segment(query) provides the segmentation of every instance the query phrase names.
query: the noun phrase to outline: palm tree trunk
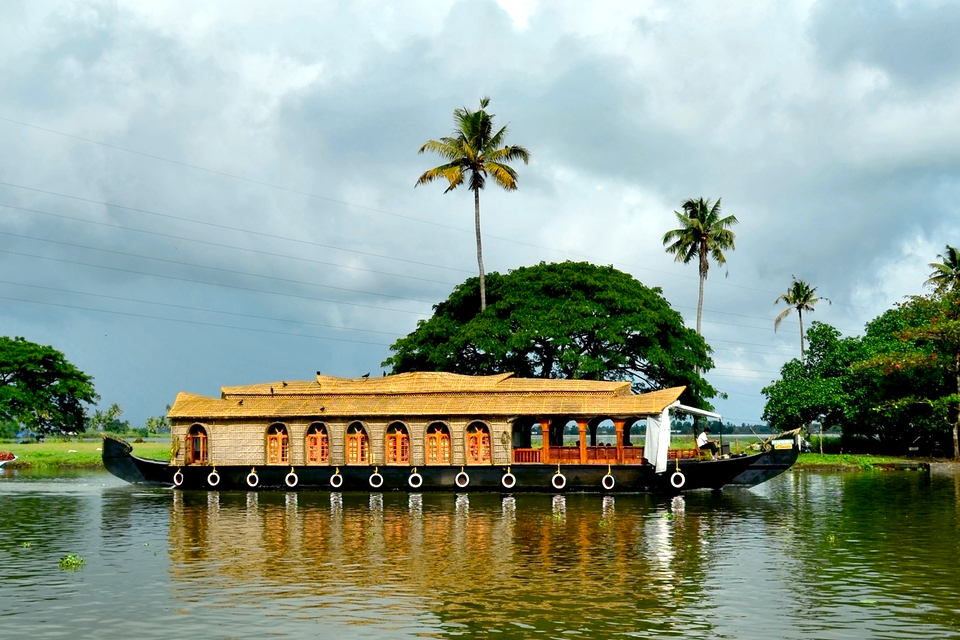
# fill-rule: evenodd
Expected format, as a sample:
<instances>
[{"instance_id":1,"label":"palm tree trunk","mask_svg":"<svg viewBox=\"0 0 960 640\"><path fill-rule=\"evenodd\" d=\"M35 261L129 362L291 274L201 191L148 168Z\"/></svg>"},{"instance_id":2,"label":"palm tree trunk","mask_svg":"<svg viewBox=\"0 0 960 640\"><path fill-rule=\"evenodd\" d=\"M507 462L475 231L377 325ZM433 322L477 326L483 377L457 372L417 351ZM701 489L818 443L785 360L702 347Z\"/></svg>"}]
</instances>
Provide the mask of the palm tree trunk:
<instances>
[{"instance_id":1,"label":"palm tree trunk","mask_svg":"<svg viewBox=\"0 0 960 640\"><path fill-rule=\"evenodd\" d=\"M479 190L475 188L475 224L477 251L477 257L479 268L480 296L481 300L481 312L485 311L486 307L485 282L485 276L482 255L481 229L480 224L480 207Z\"/></svg>"},{"instance_id":2,"label":"palm tree trunk","mask_svg":"<svg viewBox=\"0 0 960 640\"><path fill-rule=\"evenodd\" d=\"M800 349L801 363L803 364L805 360L804 338L804 334L802 318L802 312L798 307L798 314L800 330Z\"/></svg>"},{"instance_id":3,"label":"palm tree trunk","mask_svg":"<svg viewBox=\"0 0 960 640\"><path fill-rule=\"evenodd\" d=\"M697 334L702 336L701 326L702 312L704 293L704 284L706 276L706 269L701 264L699 286L699 292L697 312L697 319L696 328ZM705 258L702 258L701 262L705 262Z\"/></svg>"}]
</instances>

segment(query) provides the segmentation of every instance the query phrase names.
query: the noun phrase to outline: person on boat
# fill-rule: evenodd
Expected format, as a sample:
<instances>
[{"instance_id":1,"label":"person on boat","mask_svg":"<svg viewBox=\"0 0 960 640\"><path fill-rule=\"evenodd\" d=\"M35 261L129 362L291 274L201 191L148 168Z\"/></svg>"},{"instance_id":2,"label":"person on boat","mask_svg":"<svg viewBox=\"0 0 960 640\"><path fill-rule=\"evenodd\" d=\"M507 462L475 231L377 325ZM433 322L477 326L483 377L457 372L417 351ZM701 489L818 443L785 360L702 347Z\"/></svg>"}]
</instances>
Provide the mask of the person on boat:
<instances>
[{"instance_id":1,"label":"person on boat","mask_svg":"<svg viewBox=\"0 0 960 640\"><path fill-rule=\"evenodd\" d=\"M716 441L710 440L709 436L711 433L710 427L706 427L699 435L697 438L697 447L702 451L708 451L715 456L719 450Z\"/></svg>"}]
</instances>

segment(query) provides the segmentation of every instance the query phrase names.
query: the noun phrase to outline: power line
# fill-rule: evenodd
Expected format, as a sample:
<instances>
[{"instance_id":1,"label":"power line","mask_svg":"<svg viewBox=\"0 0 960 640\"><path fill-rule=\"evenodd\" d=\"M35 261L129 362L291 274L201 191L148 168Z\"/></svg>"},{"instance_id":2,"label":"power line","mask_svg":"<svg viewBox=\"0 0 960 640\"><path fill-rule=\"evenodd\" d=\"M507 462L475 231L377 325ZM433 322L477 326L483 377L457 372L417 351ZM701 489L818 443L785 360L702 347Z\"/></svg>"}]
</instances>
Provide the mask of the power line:
<instances>
[{"instance_id":1,"label":"power line","mask_svg":"<svg viewBox=\"0 0 960 640\"><path fill-rule=\"evenodd\" d=\"M357 293L423 303L432 305L435 301L354 289L314 283L252 273L161 258L132 253L49 239L0 231L0 234L20 238L101 252L177 265L211 270L236 275L261 278L294 284L311 286L353 293Z\"/></svg>"},{"instance_id":2,"label":"power line","mask_svg":"<svg viewBox=\"0 0 960 640\"><path fill-rule=\"evenodd\" d=\"M454 286L459 283L436 280L401 274L394 272L385 272L352 265L346 265L290 255L291 254L282 254L244 247L214 242L120 225L33 209L8 204L0 203L1 207L90 224L145 234L182 241L263 255L340 268L425 282ZM350 252L349 248L340 250Z\"/></svg>"},{"instance_id":3,"label":"power line","mask_svg":"<svg viewBox=\"0 0 960 640\"><path fill-rule=\"evenodd\" d=\"M473 230L379 209L349 202L229 173L107 143L32 124L6 117L0 116L0 120L21 126L108 148L229 178L350 207L452 230L462 233L473 233ZM503 237L487 234L488 238L494 239L539 249L596 260L596 256L553 248ZM689 279L695 279L699 277L659 270L621 262L625 266L645 271ZM720 281L718 285L777 295L778 292ZM837 301L836 305L869 311L869 308ZM50 193L64 197L75 197L62 194ZM127 208L105 203L98 203L121 208ZM49 193L38 189L33 189L40 192ZM195 221L199 224L211 224Z\"/></svg>"},{"instance_id":4,"label":"power line","mask_svg":"<svg viewBox=\"0 0 960 640\"><path fill-rule=\"evenodd\" d=\"M346 339L272 330L242 327L174 318L155 316L72 305L23 299L4 296L0 296L0 299L34 304L117 315L196 325L209 327L233 329L238 330L315 339L322 340L389 347L389 344Z\"/></svg>"},{"instance_id":5,"label":"power line","mask_svg":"<svg viewBox=\"0 0 960 640\"><path fill-rule=\"evenodd\" d=\"M251 288L179 277L151 273L74 261L0 249L0 252L14 255L83 266L172 280L240 290L308 300L332 303L386 311L412 314L424 317L421 312L368 305L357 303L306 296L288 293Z\"/></svg>"},{"instance_id":6,"label":"power line","mask_svg":"<svg viewBox=\"0 0 960 640\"><path fill-rule=\"evenodd\" d=\"M40 285L0 280L0 284L5 284L71 294L96 297L113 300L166 307L171 308L220 314L247 318L308 325L338 330L371 333L398 337L402 334L390 332L366 329L346 327L321 323L303 321L226 311L166 303L87 292L51 287Z\"/></svg>"},{"instance_id":7,"label":"power line","mask_svg":"<svg viewBox=\"0 0 960 640\"><path fill-rule=\"evenodd\" d=\"M375 253L343 248L301 239L267 233L179 216L87 198L31 187L0 181L1 185L68 199L120 209L220 229L239 232L267 238L291 242L323 248L349 252L367 256L391 260L435 268L468 273L473 272L457 268L393 257Z\"/></svg>"}]
</instances>

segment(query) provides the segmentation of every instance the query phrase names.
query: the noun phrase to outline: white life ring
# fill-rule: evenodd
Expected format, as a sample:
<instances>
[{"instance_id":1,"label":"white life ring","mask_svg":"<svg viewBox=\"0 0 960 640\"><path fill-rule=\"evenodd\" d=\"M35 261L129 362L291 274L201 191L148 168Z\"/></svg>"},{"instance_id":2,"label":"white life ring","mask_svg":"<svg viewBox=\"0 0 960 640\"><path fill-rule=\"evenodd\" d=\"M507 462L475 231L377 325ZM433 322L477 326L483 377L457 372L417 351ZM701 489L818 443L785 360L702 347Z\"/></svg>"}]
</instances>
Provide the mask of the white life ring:
<instances>
[{"instance_id":1,"label":"white life ring","mask_svg":"<svg viewBox=\"0 0 960 640\"><path fill-rule=\"evenodd\" d=\"M330 481L331 486L336 489L342 486L344 481L343 476L338 473L336 473L331 476Z\"/></svg>"},{"instance_id":2,"label":"white life ring","mask_svg":"<svg viewBox=\"0 0 960 640\"><path fill-rule=\"evenodd\" d=\"M384 480L382 475L375 471L369 478L369 483L372 488L376 489L382 487Z\"/></svg>"},{"instance_id":3,"label":"white life ring","mask_svg":"<svg viewBox=\"0 0 960 640\"><path fill-rule=\"evenodd\" d=\"M246 482L250 488L255 488L259 483L259 478L255 471L251 471L246 478Z\"/></svg>"},{"instance_id":4,"label":"white life ring","mask_svg":"<svg viewBox=\"0 0 960 640\"><path fill-rule=\"evenodd\" d=\"M679 471L675 471L671 476L670 481L671 485L675 488L678 489L682 488L685 484L686 479L683 473Z\"/></svg>"},{"instance_id":5,"label":"white life ring","mask_svg":"<svg viewBox=\"0 0 960 640\"><path fill-rule=\"evenodd\" d=\"M567 480L563 474L558 472L559 473L554 474L551 480L551 483L554 488L559 490L565 488Z\"/></svg>"},{"instance_id":6,"label":"white life ring","mask_svg":"<svg viewBox=\"0 0 960 640\"><path fill-rule=\"evenodd\" d=\"M295 488L299 482L299 478L295 472L291 470L291 472L286 475L285 480L286 485L291 488Z\"/></svg>"},{"instance_id":7,"label":"white life ring","mask_svg":"<svg viewBox=\"0 0 960 640\"><path fill-rule=\"evenodd\" d=\"M511 489L515 486L517 481L515 476L512 473L508 472L502 476L501 482L503 487L507 489Z\"/></svg>"},{"instance_id":8,"label":"white life ring","mask_svg":"<svg viewBox=\"0 0 960 640\"><path fill-rule=\"evenodd\" d=\"M464 471L460 471L455 478L455 483L457 487L462 488L466 488L469 484L470 480L469 475Z\"/></svg>"},{"instance_id":9,"label":"white life ring","mask_svg":"<svg viewBox=\"0 0 960 640\"><path fill-rule=\"evenodd\" d=\"M181 486L184 480L183 474L178 470L173 477L173 482L177 487Z\"/></svg>"},{"instance_id":10,"label":"white life ring","mask_svg":"<svg viewBox=\"0 0 960 640\"><path fill-rule=\"evenodd\" d=\"M415 472L409 476L408 481L409 486L414 489L417 489L421 487L423 483L423 478L419 473Z\"/></svg>"},{"instance_id":11,"label":"white life ring","mask_svg":"<svg viewBox=\"0 0 960 640\"><path fill-rule=\"evenodd\" d=\"M615 485L615 479L612 475L608 473L608 474L604 475L601 481L603 488L609 491L613 489Z\"/></svg>"},{"instance_id":12,"label":"white life ring","mask_svg":"<svg viewBox=\"0 0 960 640\"><path fill-rule=\"evenodd\" d=\"M216 487L220 483L221 479L220 475L216 471L212 471L207 477L208 484L212 487Z\"/></svg>"}]
</instances>

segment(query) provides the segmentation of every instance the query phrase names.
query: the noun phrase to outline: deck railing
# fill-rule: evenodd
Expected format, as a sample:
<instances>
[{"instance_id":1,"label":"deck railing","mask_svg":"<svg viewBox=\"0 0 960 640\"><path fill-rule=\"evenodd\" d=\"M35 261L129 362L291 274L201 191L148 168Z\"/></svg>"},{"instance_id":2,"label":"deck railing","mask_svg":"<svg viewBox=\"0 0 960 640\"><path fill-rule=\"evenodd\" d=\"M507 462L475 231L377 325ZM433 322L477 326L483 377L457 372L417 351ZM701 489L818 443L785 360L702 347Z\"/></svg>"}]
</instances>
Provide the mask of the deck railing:
<instances>
[{"instance_id":1,"label":"deck railing","mask_svg":"<svg viewBox=\"0 0 960 640\"><path fill-rule=\"evenodd\" d=\"M555 464L559 463L576 464L580 463L580 451L579 446L574 446L556 447L550 446L550 463Z\"/></svg>"},{"instance_id":2,"label":"deck railing","mask_svg":"<svg viewBox=\"0 0 960 640\"><path fill-rule=\"evenodd\" d=\"M515 448L513 451L513 463L537 463L541 462L541 449L537 448L535 449L531 448L527 449L521 448Z\"/></svg>"},{"instance_id":3,"label":"deck railing","mask_svg":"<svg viewBox=\"0 0 960 640\"><path fill-rule=\"evenodd\" d=\"M617 448L605 446L587 447L587 464L617 464ZM550 464L580 464L580 451L579 447L550 447ZM513 464L542 463L542 448L513 448ZM644 448L640 446L624 446L623 451L623 464L641 464L644 459ZM698 457L698 451L694 449L670 449L668 453L668 459L689 459Z\"/></svg>"},{"instance_id":4,"label":"deck railing","mask_svg":"<svg viewBox=\"0 0 960 640\"><path fill-rule=\"evenodd\" d=\"M617 447L601 446L589 446L587 449L587 462L590 463L613 464L617 463Z\"/></svg>"}]
</instances>

